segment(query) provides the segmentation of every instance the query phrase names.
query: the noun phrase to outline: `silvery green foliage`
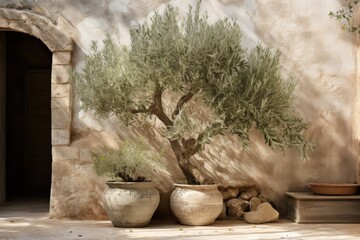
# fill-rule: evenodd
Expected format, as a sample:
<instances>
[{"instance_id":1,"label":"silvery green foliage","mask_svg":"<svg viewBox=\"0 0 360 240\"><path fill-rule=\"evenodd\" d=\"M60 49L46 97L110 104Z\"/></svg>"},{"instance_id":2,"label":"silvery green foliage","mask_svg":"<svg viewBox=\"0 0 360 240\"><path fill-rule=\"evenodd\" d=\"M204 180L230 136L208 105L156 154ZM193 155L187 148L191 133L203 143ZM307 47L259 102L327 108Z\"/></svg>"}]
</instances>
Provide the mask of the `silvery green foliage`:
<instances>
[{"instance_id":1,"label":"silvery green foliage","mask_svg":"<svg viewBox=\"0 0 360 240\"><path fill-rule=\"evenodd\" d=\"M355 10L357 6L355 5L359 4L360 0L345 0L347 5L343 8L334 12L330 11L329 14L330 17L333 18L342 23L342 25L343 29L347 29L350 32L355 32L359 34L360 32L360 25L355 26L354 23L353 17L354 11Z\"/></svg>"},{"instance_id":2,"label":"silvery green foliage","mask_svg":"<svg viewBox=\"0 0 360 240\"><path fill-rule=\"evenodd\" d=\"M126 141L117 149L106 149L101 152L96 153L92 153L95 169L98 175L104 175L112 178L113 180L118 181L130 182L143 181L149 178L149 175L155 167L159 166L160 161L160 155L153 152L147 150L143 142Z\"/></svg>"},{"instance_id":3,"label":"silvery green foliage","mask_svg":"<svg viewBox=\"0 0 360 240\"><path fill-rule=\"evenodd\" d=\"M32 0L2 0L0 3L0 7L6 8L21 9L31 10L33 6L38 6L38 4L36 1Z\"/></svg>"},{"instance_id":4,"label":"silvery green foliage","mask_svg":"<svg viewBox=\"0 0 360 240\"><path fill-rule=\"evenodd\" d=\"M293 107L294 80L282 78L279 63L280 53L260 46L248 53L241 45L242 33L238 24L228 18L219 20L213 24L209 23L206 15L200 15L200 1L193 10L190 6L186 21L180 25L177 18L177 10L169 4L163 14L156 13L149 21L131 30L131 43L129 47L119 45L109 35L104 41L101 50L94 42L91 53L86 57L82 72L75 74L77 90L84 109L94 111L103 117L113 113L127 124L135 123L139 116L157 116L164 124L165 136L171 140L195 138L196 150L200 150L205 143L209 143L210 138L218 134L233 134L239 136L245 145L249 142L249 130L253 127L257 128L263 135L267 144L274 148L297 148L304 156L311 145L302 137L307 125L297 115ZM183 97L169 105L170 109L164 109L156 101L157 92L162 98L164 93L177 94ZM197 112L191 106L200 106L209 111L206 119L199 119ZM198 101L197 105L191 102Z\"/></svg>"}]
</instances>

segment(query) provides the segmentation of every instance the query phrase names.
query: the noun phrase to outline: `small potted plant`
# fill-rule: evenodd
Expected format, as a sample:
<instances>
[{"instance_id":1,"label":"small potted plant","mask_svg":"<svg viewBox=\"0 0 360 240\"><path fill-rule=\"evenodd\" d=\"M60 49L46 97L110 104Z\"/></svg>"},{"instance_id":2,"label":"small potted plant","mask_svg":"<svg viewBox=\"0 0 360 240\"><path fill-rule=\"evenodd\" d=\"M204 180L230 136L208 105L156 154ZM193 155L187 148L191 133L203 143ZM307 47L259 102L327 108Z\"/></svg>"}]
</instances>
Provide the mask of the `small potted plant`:
<instances>
[{"instance_id":1,"label":"small potted plant","mask_svg":"<svg viewBox=\"0 0 360 240\"><path fill-rule=\"evenodd\" d=\"M145 151L143 142L134 142L126 141L117 149L107 149L98 153L93 153L94 164L97 174L102 176L104 175L112 178L107 182L108 188L104 191L102 199L104 207L114 227L142 227L147 225L150 221L159 203L160 198L158 190L154 187L152 182L148 181L149 175L151 171L157 164L159 156L149 151Z\"/></svg>"}]
</instances>

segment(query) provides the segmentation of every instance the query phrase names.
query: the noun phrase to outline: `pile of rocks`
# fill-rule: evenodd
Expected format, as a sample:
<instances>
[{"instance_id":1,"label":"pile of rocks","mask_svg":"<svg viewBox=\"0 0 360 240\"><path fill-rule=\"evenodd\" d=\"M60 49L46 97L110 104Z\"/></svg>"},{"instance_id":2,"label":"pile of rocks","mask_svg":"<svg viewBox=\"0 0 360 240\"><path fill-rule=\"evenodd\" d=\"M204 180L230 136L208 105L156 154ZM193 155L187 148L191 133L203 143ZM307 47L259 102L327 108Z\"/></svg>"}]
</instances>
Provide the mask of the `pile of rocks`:
<instances>
[{"instance_id":1,"label":"pile of rocks","mask_svg":"<svg viewBox=\"0 0 360 240\"><path fill-rule=\"evenodd\" d=\"M279 214L267 200L267 199L262 196L259 188L255 186L249 186L247 187L232 187L224 188L220 190L223 196L224 202L223 206L223 210L218 219L244 219L246 222L255 224L278 221Z\"/></svg>"}]
</instances>

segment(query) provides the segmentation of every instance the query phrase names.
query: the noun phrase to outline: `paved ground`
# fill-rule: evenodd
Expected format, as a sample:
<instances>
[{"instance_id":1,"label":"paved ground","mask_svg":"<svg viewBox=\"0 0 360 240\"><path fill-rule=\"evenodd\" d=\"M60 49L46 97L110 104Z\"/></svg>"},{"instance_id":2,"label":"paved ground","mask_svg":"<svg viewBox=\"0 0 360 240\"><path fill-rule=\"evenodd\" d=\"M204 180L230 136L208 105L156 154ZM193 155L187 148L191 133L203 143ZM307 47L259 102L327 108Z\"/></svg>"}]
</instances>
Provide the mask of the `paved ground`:
<instances>
[{"instance_id":1,"label":"paved ground","mask_svg":"<svg viewBox=\"0 0 360 240\"><path fill-rule=\"evenodd\" d=\"M241 221L218 221L214 225L208 226L196 227L182 226L171 220L163 221L153 221L148 227L127 229L112 227L110 221L64 221L48 219L47 214L47 206L40 202L31 205L31 207L22 205L9 205L0 207L0 239L22 239L31 240L56 239L60 240L65 239L118 239L122 240L133 239L155 240L160 239L168 239L172 240L185 239L183 240L201 239L212 240L210 239L227 240L237 239L246 240L259 239L263 240L272 239L300 239L313 240L322 239L326 240L333 239L360 239L360 224L297 224L287 220L281 220L276 223L257 225L253 225L247 224Z\"/></svg>"}]
</instances>

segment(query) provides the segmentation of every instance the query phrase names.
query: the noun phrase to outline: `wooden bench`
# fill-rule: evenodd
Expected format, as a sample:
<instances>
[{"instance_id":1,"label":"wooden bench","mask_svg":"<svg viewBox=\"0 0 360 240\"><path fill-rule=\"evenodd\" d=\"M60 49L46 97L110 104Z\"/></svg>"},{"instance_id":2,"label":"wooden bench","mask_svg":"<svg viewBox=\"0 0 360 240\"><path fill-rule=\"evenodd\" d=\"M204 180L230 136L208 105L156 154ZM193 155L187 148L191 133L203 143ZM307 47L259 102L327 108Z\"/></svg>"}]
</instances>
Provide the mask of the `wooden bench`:
<instances>
[{"instance_id":1,"label":"wooden bench","mask_svg":"<svg viewBox=\"0 0 360 240\"><path fill-rule=\"evenodd\" d=\"M298 223L360 223L360 195L338 196L316 195L312 193L300 192L286 192L287 200L287 213L288 218Z\"/></svg>"}]
</instances>

